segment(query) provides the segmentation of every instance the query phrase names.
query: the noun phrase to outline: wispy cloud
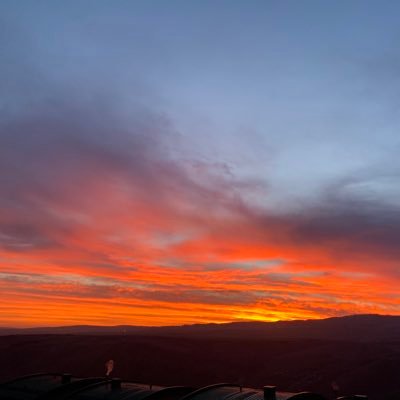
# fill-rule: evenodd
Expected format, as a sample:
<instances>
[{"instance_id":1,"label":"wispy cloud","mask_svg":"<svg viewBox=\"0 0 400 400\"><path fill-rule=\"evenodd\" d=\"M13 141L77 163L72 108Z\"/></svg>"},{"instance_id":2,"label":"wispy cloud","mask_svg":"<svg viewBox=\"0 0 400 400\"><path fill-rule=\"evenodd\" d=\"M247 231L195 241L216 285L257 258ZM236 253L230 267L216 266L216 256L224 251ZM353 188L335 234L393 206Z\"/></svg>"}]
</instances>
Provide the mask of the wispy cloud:
<instances>
[{"instance_id":1,"label":"wispy cloud","mask_svg":"<svg viewBox=\"0 0 400 400\"><path fill-rule=\"evenodd\" d=\"M332 151L330 146L337 138L329 133L321 132L325 142L314 145L321 155L307 149L316 140L311 134L303 144L301 133L286 134L291 143L279 142L279 132L261 136L269 153L279 149L265 161L256 134L245 144L257 154L254 164L269 169L253 171L248 167L218 158L221 142L229 148L226 135L212 130L203 132L209 153L196 149L201 140L199 133L184 132L176 119L176 111L167 112L146 84L130 59L129 65L115 64L87 27L83 28L88 51L80 58L74 41L58 48L38 27L33 38L22 28L0 23L0 46L4 49L0 75L0 87L4 96L0 106L0 325L15 325L90 323L134 323L150 325L246 319L283 319L317 317L364 312L399 313L400 204L397 199L398 163L393 151L384 161L348 163L354 170L332 168L339 162L324 164L324 154ZM290 176L291 160L300 150L311 157L300 160L305 167ZM86 61L83 75L76 74L65 54ZM288 182L302 189L304 196L292 196ZM144 56L147 49L140 48L138 63L150 64ZM130 87L121 91L118 71L124 71L122 82ZM96 50L100 52L103 64L95 68ZM321 168L321 172L308 177L307 171ZM236 143L232 147L240 159L241 150ZM110 41L115 46L119 39L111 35ZM122 46L113 50L120 58ZM61 53L64 64L56 61ZM105 80L113 76L112 85ZM360 142L360 133L353 137Z\"/></svg>"}]
</instances>

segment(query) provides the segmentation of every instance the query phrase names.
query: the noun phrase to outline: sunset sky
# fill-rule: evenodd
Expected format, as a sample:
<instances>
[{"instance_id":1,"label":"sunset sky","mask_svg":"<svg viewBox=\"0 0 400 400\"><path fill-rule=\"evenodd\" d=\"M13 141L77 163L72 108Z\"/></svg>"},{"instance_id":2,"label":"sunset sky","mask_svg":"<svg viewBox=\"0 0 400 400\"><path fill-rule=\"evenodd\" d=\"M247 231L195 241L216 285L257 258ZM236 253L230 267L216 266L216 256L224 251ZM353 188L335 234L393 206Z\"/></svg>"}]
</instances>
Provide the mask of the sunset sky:
<instances>
[{"instance_id":1,"label":"sunset sky","mask_svg":"<svg viewBox=\"0 0 400 400\"><path fill-rule=\"evenodd\" d=\"M0 1L0 326L28 327L85 324L108 325L162 325L249 320L309 319L360 313L400 314L400 24L400 3L395 1L173 1L63 1Z\"/></svg>"}]
</instances>

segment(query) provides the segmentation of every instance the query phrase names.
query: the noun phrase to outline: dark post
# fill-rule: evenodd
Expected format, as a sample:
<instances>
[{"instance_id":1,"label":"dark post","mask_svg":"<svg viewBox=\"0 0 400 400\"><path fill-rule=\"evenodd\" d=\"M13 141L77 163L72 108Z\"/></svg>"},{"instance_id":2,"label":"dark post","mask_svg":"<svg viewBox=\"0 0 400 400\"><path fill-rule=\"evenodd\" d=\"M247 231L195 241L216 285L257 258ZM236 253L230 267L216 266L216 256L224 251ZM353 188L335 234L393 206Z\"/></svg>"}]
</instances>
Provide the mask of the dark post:
<instances>
[{"instance_id":1,"label":"dark post","mask_svg":"<svg viewBox=\"0 0 400 400\"><path fill-rule=\"evenodd\" d=\"M276 386L264 386L264 400L276 400Z\"/></svg>"}]
</instances>

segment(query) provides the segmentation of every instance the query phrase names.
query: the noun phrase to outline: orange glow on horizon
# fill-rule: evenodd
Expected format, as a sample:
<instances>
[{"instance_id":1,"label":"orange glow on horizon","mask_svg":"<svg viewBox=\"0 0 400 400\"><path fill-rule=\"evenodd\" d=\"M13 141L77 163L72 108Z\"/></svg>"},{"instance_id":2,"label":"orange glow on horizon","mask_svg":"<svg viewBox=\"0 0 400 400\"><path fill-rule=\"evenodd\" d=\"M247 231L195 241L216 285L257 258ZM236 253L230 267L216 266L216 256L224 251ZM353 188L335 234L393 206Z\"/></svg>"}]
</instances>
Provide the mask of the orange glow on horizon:
<instances>
[{"instance_id":1,"label":"orange glow on horizon","mask_svg":"<svg viewBox=\"0 0 400 400\"><path fill-rule=\"evenodd\" d=\"M105 325L171 325L248 320L267 321L319 318L360 313L400 314L398 263L391 255L378 249L371 253L370 249L357 242L359 235L325 241L300 235L296 232L299 222L288 217L273 216L253 211L236 198L228 189L222 194L216 190L194 188L183 193L173 192L169 186L160 199L150 198L135 185L125 186L115 180L89 183L79 176L76 184L68 188L68 194L74 201L68 202L63 198L45 205L51 223L45 223L32 213L30 222L49 240L42 247L23 243L0 250L0 326L24 327L86 324ZM0 217L10 225L13 218L4 213ZM79 189L81 185L89 195L83 196ZM201 193L193 198L195 189Z\"/></svg>"}]
</instances>

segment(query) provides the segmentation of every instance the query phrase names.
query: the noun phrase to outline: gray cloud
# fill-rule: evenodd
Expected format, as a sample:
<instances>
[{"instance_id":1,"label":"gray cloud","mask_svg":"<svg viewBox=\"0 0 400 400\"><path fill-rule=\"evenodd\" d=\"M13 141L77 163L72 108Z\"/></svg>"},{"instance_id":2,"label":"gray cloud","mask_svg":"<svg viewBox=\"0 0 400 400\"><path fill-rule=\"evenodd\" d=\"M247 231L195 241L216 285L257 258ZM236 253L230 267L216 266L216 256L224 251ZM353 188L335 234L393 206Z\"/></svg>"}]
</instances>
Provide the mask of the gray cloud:
<instances>
[{"instance_id":1,"label":"gray cloud","mask_svg":"<svg viewBox=\"0 0 400 400\"><path fill-rule=\"evenodd\" d=\"M104 80L107 76L102 66L101 82L84 82L83 78L56 83L48 65L43 69L35 56L41 54L35 47L41 44L28 39L28 33L7 24L0 24L0 46L5 50L1 68L0 87L6 95L0 110L0 244L6 251L21 252L66 246L66 239L82 227L97 226L100 216L113 221L116 211L128 204L108 199L110 193L128 199L132 215L137 211L137 226L133 225L131 235L137 234L142 210L139 204L149 207L149 213L166 220L164 226L151 226L154 222L142 222L150 229L163 231L155 239L146 238L155 247L173 248L192 238L192 231L199 228L219 240L232 241L231 247L250 242L265 245L287 246L299 250L299 258L303 257L302 248L319 248L337 262L337 268L347 268L348 262L354 260L366 270L398 276L398 268L395 263L399 256L400 226L400 205L389 202L382 196L369 195L359 190L369 181L378 193L377 181L388 175L395 184L398 180L398 162L393 159L385 165L339 179L313 200L300 205L296 212L285 208L279 215L261 208L264 198L257 199L257 207L247 200L253 191L260 197L266 194L258 188L270 187L258 180L236 179L232 169L223 163L190 160L190 154L182 156L180 144L182 137L175 129L173 121L146 98L145 105L138 95L127 105ZM208 270L247 268L253 263L211 262L197 265ZM123 268L107 258L107 254L100 254L106 264L98 270ZM124 230L121 220L115 220L115 231ZM189 267L191 261L180 260L181 268ZM135 250L134 238L129 238L131 252ZM172 231L186 231L173 237ZM100 235L94 239L100 242L106 239ZM315 141L311 136L305 144ZM232 249L227 245L226 254Z\"/></svg>"}]
</instances>

